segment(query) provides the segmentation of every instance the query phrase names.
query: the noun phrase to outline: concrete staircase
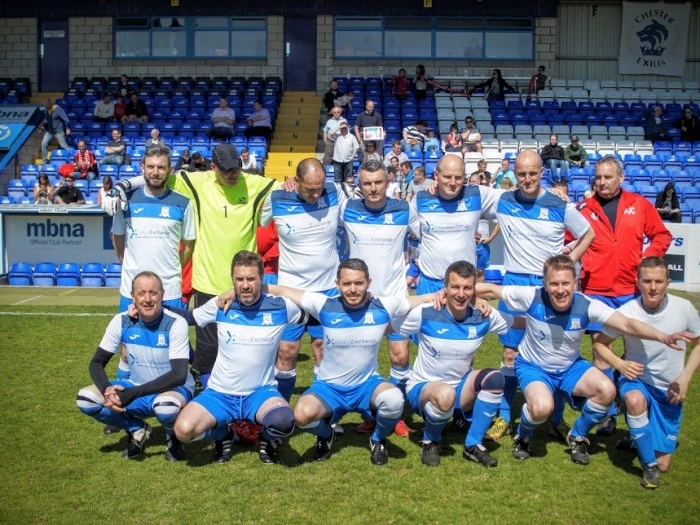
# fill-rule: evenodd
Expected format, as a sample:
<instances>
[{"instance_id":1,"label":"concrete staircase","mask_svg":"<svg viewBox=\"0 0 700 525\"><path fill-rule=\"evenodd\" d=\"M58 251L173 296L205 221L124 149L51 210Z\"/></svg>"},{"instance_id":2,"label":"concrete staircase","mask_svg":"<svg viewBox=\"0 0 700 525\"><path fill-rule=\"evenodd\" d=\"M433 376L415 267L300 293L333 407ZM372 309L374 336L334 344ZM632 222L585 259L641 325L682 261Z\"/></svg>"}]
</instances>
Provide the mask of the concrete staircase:
<instances>
[{"instance_id":1,"label":"concrete staircase","mask_svg":"<svg viewBox=\"0 0 700 525\"><path fill-rule=\"evenodd\" d=\"M300 161L308 157L316 158L319 120L319 109L322 99L314 92L285 92L281 101L276 122L275 131L265 167L265 176L283 181L287 178L295 176L295 170Z\"/></svg>"}]
</instances>

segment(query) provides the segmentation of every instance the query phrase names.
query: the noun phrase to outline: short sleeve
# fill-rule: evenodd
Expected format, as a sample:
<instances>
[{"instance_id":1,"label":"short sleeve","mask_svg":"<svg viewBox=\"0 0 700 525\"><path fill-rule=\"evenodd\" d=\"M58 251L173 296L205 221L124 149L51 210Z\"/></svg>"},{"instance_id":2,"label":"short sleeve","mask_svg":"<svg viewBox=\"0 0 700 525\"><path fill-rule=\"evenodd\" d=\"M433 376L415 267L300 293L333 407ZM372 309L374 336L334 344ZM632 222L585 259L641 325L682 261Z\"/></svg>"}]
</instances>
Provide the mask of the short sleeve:
<instances>
[{"instance_id":1,"label":"short sleeve","mask_svg":"<svg viewBox=\"0 0 700 525\"><path fill-rule=\"evenodd\" d=\"M632 318L636 318L633 308L635 307L636 301L630 301L616 310L627 317ZM603 325L601 331L605 335L613 339L623 336L624 334L613 328L612 327Z\"/></svg>"},{"instance_id":2,"label":"short sleeve","mask_svg":"<svg viewBox=\"0 0 700 525\"><path fill-rule=\"evenodd\" d=\"M321 293L307 292L302 297L301 308L317 319L319 318L322 309L329 297Z\"/></svg>"},{"instance_id":3,"label":"short sleeve","mask_svg":"<svg viewBox=\"0 0 700 525\"><path fill-rule=\"evenodd\" d=\"M216 321L219 309L216 304L216 296L200 307L194 309L192 313L198 326L202 327L207 325Z\"/></svg>"},{"instance_id":4,"label":"short sleeve","mask_svg":"<svg viewBox=\"0 0 700 525\"><path fill-rule=\"evenodd\" d=\"M514 320L514 316L494 310L491 313L489 317L490 324L489 325L489 333L493 333L501 335L506 333L512 326Z\"/></svg>"},{"instance_id":5,"label":"short sleeve","mask_svg":"<svg viewBox=\"0 0 700 525\"><path fill-rule=\"evenodd\" d=\"M346 198L344 201L339 203L339 215L338 217L339 221L338 221L340 226L344 226L344 221L343 219L344 215L347 205L348 200ZM339 196L340 195L345 193L342 191L338 191Z\"/></svg>"},{"instance_id":6,"label":"short sleeve","mask_svg":"<svg viewBox=\"0 0 700 525\"><path fill-rule=\"evenodd\" d=\"M577 239L583 236L588 230L591 227L589 222L585 218L576 208L574 204L570 203L566 205L565 218L565 226L573 235Z\"/></svg>"},{"instance_id":7,"label":"short sleeve","mask_svg":"<svg viewBox=\"0 0 700 525\"><path fill-rule=\"evenodd\" d=\"M592 323L604 325L615 311L615 310L602 302L594 299L590 299L590 303L588 309L588 316ZM624 316L624 312L622 312Z\"/></svg>"},{"instance_id":8,"label":"short sleeve","mask_svg":"<svg viewBox=\"0 0 700 525\"><path fill-rule=\"evenodd\" d=\"M417 333L420 331L422 320L422 313L423 309L431 305L425 304L426 305L421 305L411 310L406 316L398 318L392 321L391 325L394 331L403 337L407 337Z\"/></svg>"},{"instance_id":9,"label":"short sleeve","mask_svg":"<svg viewBox=\"0 0 700 525\"><path fill-rule=\"evenodd\" d=\"M178 316L171 328L170 333L170 338L169 357L171 360L176 359L189 359L190 352L189 335L189 329L186 321L182 318Z\"/></svg>"},{"instance_id":10,"label":"short sleeve","mask_svg":"<svg viewBox=\"0 0 700 525\"><path fill-rule=\"evenodd\" d=\"M284 298L285 303L287 311L287 318L289 324L299 324L304 321L306 315L298 306L288 299Z\"/></svg>"},{"instance_id":11,"label":"short sleeve","mask_svg":"<svg viewBox=\"0 0 700 525\"><path fill-rule=\"evenodd\" d=\"M409 204L409 225L408 229L410 233L414 235L417 239L421 237L420 217L418 211L418 201L417 197L413 198Z\"/></svg>"},{"instance_id":12,"label":"short sleeve","mask_svg":"<svg viewBox=\"0 0 700 525\"><path fill-rule=\"evenodd\" d=\"M696 337L700 337L700 317L696 308L689 301L685 301L687 313L686 315L687 321L687 330L692 333Z\"/></svg>"},{"instance_id":13,"label":"short sleeve","mask_svg":"<svg viewBox=\"0 0 700 525\"><path fill-rule=\"evenodd\" d=\"M267 226L271 223L273 219L272 204L272 191L266 197L262 206L260 222L261 226Z\"/></svg>"},{"instance_id":14,"label":"short sleeve","mask_svg":"<svg viewBox=\"0 0 700 525\"><path fill-rule=\"evenodd\" d=\"M111 353L116 353L121 346L122 314L118 314L111 320L99 345L100 348Z\"/></svg>"},{"instance_id":15,"label":"short sleeve","mask_svg":"<svg viewBox=\"0 0 700 525\"><path fill-rule=\"evenodd\" d=\"M485 219L496 219L496 212L499 200L505 190L496 189L479 186L479 190L481 195L481 217Z\"/></svg>"},{"instance_id":16,"label":"short sleeve","mask_svg":"<svg viewBox=\"0 0 700 525\"><path fill-rule=\"evenodd\" d=\"M501 295L502 300L508 309L514 311L527 311L533 302L537 293L538 287L518 286L503 286Z\"/></svg>"},{"instance_id":17,"label":"short sleeve","mask_svg":"<svg viewBox=\"0 0 700 525\"><path fill-rule=\"evenodd\" d=\"M192 204L188 203L187 207L186 207L183 219L182 239L187 241L196 239L195 216Z\"/></svg>"},{"instance_id":18,"label":"short sleeve","mask_svg":"<svg viewBox=\"0 0 700 525\"><path fill-rule=\"evenodd\" d=\"M410 307L407 297L392 297L382 297L378 298L382 305L389 314L392 319L404 317L409 313Z\"/></svg>"},{"instance_id":19,"label":"short sleeve","mask_svg":"<svg viewBox=\"0 0 700 525\"><path fill-rule=\"evenodd\" d=\"M112 234L121 236L126 234L126 220L121 209L113 216L112 229Z\"/></svg>"}]
</instances>

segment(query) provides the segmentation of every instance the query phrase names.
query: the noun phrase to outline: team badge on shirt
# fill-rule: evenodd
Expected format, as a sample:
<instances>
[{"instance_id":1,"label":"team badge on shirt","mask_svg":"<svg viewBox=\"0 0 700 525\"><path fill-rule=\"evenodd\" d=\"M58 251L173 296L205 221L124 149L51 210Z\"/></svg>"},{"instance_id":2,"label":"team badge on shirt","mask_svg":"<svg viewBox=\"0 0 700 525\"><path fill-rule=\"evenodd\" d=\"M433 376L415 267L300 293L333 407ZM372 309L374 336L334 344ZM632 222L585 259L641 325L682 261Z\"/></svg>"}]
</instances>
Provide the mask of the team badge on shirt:
<instances>
[{"instance_id":1,"label":"team badge on shirt","mask_svg":"<svg viewBox=\"0 0 700 525\"><path fill-rule=\"evenodd\" d=\"M265 313L263 314L262 325L271 325L273 324L272 315L271 313Z\"/></svg>"},{"instance_id":2,"label":"team badge on shirt","mask_svg":"<svg viewBox=\"0 0 700 525\"><path fill-rule=\"evenodd\" d=\"M166 337L165 339L165 334L160 333L159 332L157 341L156 346L167 346Z\"/></svg>"},{"instance_id":3,"label":"team badge on shirt","mask_svg":"<svg viewBox=\"0 0 700 525\"><path fill-rule=\"evenodd\" d=\"M320 197L317 202L318 209L327 208L328 206L328 205L324 197Z\"/></svg>"},{"instance_id":4,"label":"team badge on shirt","mask_svg":"<svg viewBox=\"0 0 700 525\"><path fill-rule=\"evenodd\" d=\"M373 313L369 312L368 311L365 315L364 320L364 324L375 324L375 319L374 321Z\"/></svg>"},{"instance_id":5,"label":"team badge on shirt","mask_svg":"<svg viewBox=\"0 0 700 525\"><path fill-rule=\"evenodd\" d=\"M170 207L166 206L162 206L161 209L160 213L160 217L165 218L170 218Z\"/></svg>"},{"instance_id":6,"label":"team badge on shirt","mask_svg":"<svg viewBox=\"0 0 700 525\"><path fill-rule=\"evenodd\" d=\"M384 224L388 224L393 225L394 223L393 219L393 215L392 213L388 213L384 215Z\"/></svg>"},{"instance_id":7,"label":"team badge on shirt","mask_svg":"<svg viewBox=\"0 0 700 525\"><path fill-rule=\"evenodd\" d=\"M466 205L464 201L460 201L458 204L457 209L458 213L459 212L467 211Z\"/></svg>"},{"instance_id":8,"label":"team badge on shirt","mask_svg":"<svg viewBox=\"0 0 700 525\"><path fill-rule=\"evenodd\" d=\"M541 208L539 212L539 214L538 219L547 220L549 220L549 210L546 208Z\"/></svg>"},{"instance_id":9,"label":"team badge on shirt","mask_svg":"<svg viewBox=\"0 0 700 525\"><path fill-rule=\"evenodd\" d=\"M473 326L469 326L468 331L468 338L471 339L477 338L478 335L477 331L477 327Z\"/></svg>"},{"instance_id":10,"label":"team badge on shirt","mask_svg":"<svg viewBox=\"0 0 700 525\"><path fill-rule=\"evenodd\" d=\"M574 330L580 330L581 328L581 321L579 318L575 317L571 319L571 329Z\"/></svg>"}]
</instances>

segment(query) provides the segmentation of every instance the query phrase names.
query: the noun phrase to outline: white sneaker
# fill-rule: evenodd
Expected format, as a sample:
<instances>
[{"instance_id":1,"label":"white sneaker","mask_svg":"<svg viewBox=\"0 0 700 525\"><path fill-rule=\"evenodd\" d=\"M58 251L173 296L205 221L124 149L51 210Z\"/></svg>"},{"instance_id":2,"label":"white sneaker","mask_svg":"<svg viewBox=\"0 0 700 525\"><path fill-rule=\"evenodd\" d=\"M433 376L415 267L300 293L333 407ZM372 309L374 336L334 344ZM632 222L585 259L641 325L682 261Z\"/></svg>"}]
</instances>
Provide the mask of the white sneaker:
<instances>
[{"instance_id":1,"label":"white sneaker","mask_svg":"<svg viewBox=\"0 0 700 525\"><path fill-rule=\"evenodd\" d=\"M339 424L333 424L331 426L337 435L341 435L344 434L344 428Z\"/></svg>"}]
</instances>

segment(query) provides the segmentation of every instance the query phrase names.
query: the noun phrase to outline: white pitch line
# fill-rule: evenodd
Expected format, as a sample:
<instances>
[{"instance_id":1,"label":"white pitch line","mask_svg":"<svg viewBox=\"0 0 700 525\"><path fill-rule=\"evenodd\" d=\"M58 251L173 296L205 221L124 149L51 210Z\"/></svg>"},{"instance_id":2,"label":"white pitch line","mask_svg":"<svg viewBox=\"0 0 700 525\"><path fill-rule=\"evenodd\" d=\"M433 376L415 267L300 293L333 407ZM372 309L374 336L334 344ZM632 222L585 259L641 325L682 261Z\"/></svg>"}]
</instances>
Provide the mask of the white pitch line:
<instances>
[{"instance_id":1,"label":"white pitch line","mask_svg":"<svg viewBox=\"0 0 700 525\"><path fill-rule=\"evenodd\" d=\"M39 295L37 296L31 297L21 301L15 303L12 305L20 305L39 298L43 297L43 295Z\"/></svg>"},{"instance_id":2,"label":"white pitch line","mask_svg":"<svg viewBox=\"0 0 700 525\"><path fill-rule=\"evenodd\" d=\"M0 316L40 316L44 317L48 316L65 317L112 317L116 314L112 313L68 313L46 312L14 312L0 311Z\"/></svg>"}]
</instances>

